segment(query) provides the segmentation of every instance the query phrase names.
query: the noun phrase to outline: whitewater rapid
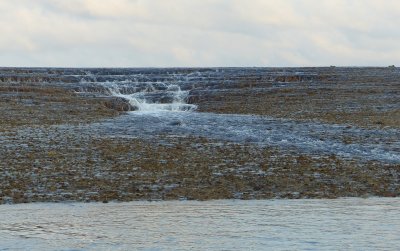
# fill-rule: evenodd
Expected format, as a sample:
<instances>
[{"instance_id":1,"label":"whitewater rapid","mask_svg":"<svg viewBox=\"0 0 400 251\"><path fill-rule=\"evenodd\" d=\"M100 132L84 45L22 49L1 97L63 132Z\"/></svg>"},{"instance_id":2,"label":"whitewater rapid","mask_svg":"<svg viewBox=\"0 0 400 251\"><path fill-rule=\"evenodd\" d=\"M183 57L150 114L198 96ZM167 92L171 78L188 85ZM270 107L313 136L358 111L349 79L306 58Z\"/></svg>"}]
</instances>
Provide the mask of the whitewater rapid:
<instances>
[{"instance_id":1,"label":"whitewater rapid","mask_svg":"<svg viewBox=\"0 0 400 251\"><path fill-rule=\"evenodd\" d=\"M109 95L126 99L138 112L148 112L152 113L160 111L193 111L197 109L196 105L187 103L189 91L182 91L179 85L173 84L158 83L157 85L149 83L141 88L135 85L132 89L125 86L121 86L115 83L109 82L101 84Z\"/></svg>"}]
</instances>

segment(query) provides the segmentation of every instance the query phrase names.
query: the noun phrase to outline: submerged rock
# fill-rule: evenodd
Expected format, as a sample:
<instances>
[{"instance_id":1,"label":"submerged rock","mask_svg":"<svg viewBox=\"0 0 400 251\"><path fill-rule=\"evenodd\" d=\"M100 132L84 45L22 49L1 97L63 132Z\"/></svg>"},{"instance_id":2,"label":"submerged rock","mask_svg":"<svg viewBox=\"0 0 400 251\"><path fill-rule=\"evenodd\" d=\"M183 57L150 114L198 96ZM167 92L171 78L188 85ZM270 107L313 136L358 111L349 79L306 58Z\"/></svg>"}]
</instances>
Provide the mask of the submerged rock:
<instances>
[{"instance_id":1,"label":"submerged rock","mask_svg":"<svg viewBox=\"0 0 400 251\"><path fill-rule=\"evenodd\" d=\"M170 125L175 126L182 126L183 124L183 122L179 120L175 120L177 121L172 121L170 124Z\"/></svg>"}]
</instances>

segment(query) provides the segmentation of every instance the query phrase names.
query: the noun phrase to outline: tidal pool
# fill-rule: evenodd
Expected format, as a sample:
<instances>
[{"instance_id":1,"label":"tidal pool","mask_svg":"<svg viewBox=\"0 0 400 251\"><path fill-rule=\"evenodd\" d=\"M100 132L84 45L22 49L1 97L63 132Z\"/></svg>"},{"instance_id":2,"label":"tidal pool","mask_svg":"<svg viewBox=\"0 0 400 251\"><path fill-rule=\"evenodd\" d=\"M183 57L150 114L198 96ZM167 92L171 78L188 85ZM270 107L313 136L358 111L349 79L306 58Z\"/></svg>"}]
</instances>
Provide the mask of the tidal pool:
<instances>
[{"instance_id":1,"label":"tidal pool","mask_svg":"<svg viewBox=\"0 0 400 251\"><path fill-rule=\"evenodd\" d=\"M42 203L7 205L0 205L0 250L400 250L400 198L342 198L331 200L271 200L249 201L225 200L200 202L196 201L137 202L121 203Z\"/></svg>"}]
</instances>

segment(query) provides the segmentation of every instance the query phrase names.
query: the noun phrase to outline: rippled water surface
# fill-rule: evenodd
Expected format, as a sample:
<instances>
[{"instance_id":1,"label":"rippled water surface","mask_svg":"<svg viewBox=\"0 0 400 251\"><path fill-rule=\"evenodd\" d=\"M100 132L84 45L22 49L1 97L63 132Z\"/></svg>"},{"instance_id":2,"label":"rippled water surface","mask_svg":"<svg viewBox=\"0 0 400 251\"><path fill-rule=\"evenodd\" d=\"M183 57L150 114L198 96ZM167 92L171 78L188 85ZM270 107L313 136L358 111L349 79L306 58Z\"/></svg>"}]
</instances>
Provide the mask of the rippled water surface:
<instances>
[{"instance_id":1,"label":"rippled water surface","mask_svg":"<svg viewBox=\"0 0 400 251\"><path fill-rule=\"evenodd\" d=\"M95 203L85 204L81 203L61 204L25 204L0 206L0 250L212 250L318 250L322 249L337 250L400 250L400 198L380 198L352 199L322 200L293 200L233 201L227 200L202 202L188 201L111 203L107 204Z\"/></svg>"},{"instance_id":2,"label":"rippled water surface","mask_svg":"<svg viewBox=\"0 0 400 251\"><path fill-rule=\"evenodd\" d=\"M287 150L294 149L309 154L333 154L343 157L355 157L370 160L377 160L385 162L400 163L400 156L399 152L400 146L400 130L390 130L350 128L344 125L333 125L318 123L303 122L273 118L264 116L220 114L188 112L132 112L128 115L122 116L107 122L89 125L89 131L95 131L104 136L137 137L145 138L164 134L179 136L201 136L226 141L253 143L261 145L279 147ZM355 144L343 143L338 135L344 135L366 139Z\"/></svg>"}]
</instances>

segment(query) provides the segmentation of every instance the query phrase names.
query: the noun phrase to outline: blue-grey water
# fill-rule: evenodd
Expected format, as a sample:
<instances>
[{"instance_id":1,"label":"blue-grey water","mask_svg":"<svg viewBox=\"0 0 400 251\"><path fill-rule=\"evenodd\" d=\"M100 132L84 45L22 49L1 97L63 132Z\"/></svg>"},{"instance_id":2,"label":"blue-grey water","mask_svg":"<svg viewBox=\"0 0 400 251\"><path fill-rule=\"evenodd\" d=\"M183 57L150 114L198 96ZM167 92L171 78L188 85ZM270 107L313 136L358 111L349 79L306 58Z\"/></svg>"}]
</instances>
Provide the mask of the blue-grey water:
<instances>
[{"instance_id":1,"label":"blue-grey water","mask_svg":"<svg viewBox=\"0 0 400 251\"><path fill-rule=\"evenodd\" d=\"M350 128L345 125L332 125L315 122L305 122L274 118L265 116L249 115L241 115L186 112L152 111L150 112L131 112L127 115L108 121L89 125L89 131L95 131L104 136L130 138L144 138L155 137L159 135L182 136L200 136L218 140L229 141L241 143L251 143L263 146L271 146L278 147L284 151L295 150L312 155L333 154L346 158L359 158L367 160L378 160L383 162L400 163L400 131L396 129L362 129L355 127ZM342 142L342 136L358 136L358 141L355 145Z\"/></svg>"},{"instance_id":2,"label":"blue-grey water","mask_svg":"<svg viewBox=\"0 0 400 251\"><path fill-rule=\"evenodd\" d=\"M200 202L196 201L137 202L104 204L100 203L62 203L58 204L46 203L10 205L0 205L0 250L400 250L400 198L345 198L332 200L277 200L243 201L228 200Z\"/></svg>"}]
</instances>

